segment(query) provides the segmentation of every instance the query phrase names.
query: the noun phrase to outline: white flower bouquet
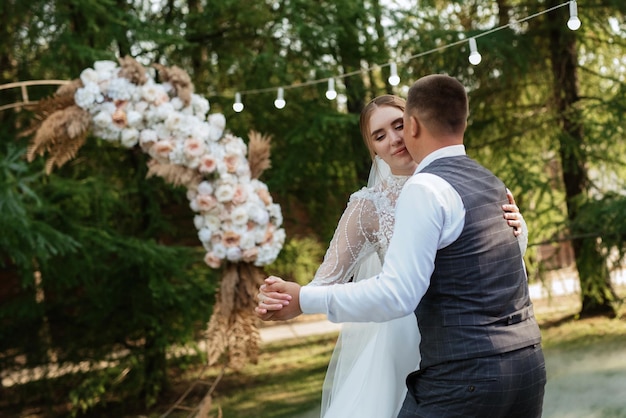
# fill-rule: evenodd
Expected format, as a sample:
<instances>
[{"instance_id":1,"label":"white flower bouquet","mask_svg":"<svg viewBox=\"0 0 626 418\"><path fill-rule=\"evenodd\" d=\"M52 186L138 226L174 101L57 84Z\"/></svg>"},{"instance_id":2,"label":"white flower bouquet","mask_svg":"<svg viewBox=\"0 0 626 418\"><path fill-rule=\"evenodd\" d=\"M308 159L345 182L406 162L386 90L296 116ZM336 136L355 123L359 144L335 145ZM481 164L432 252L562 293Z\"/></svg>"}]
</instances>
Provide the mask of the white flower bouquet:
<instances>
[{"instance_id":1,"label":"white flower bouquet","mask_svg":"<svg viewBox=\"0 0 626 418\"><path fill-rule=\"evenodd\" d=\"M196 171L202 180L197 184L190 183L187 194L191 208L195 213L194 222L200 240L206 251L205 263L212 268L221 268L223 261L252 263L256 266L265 266L275 260L283 246L285 237L280 206L274 203L266 185L252 176L247 158L247 147L243 140L225 131L226 120L222 114L207 115L210 107L206 99L192 92L186 100L180 94L180 87L169 81L157 83L149 74L142 84L136 84L123 75L117 63L112 61L97 61L92 68L87 68L80 75L82 86L75 90L74 103L91 115L91 130L94 135L105 140L118 142L127 149L138 145L158 164L179 166Z\"/></svg>"}]
</instances>

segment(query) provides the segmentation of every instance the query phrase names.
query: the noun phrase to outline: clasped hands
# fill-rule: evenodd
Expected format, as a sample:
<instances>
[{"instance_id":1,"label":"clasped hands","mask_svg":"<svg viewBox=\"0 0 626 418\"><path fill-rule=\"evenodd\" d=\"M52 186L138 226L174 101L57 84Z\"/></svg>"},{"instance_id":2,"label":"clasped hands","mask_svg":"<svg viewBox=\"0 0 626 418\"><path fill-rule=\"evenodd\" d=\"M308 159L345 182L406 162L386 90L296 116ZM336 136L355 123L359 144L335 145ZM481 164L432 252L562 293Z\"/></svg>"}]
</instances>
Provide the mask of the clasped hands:
<instances>
[{"instance_id":1,"label":"clasped hands","mask_svg":"<svg viewBox=\"0 0 626 418\"><path fill-rule=\"evenodd\" d=\"M294 282L283 281L280 277L270 276L265 279L264 284L260 286L257 296L258 305L255 309L255 313L261 320L268 321L286 320L294 318L302 313L299 301L300 285Z\"/></svg>"},{"instance_id":2,"label":"clasped hands","mask_svg":"<svg viewBox=\"0 0 626 418\"><path fill-rule=\"evenodd\" d=\"M276 276L270 276L265 279L265 283L260 286L257 296L258 305L255 309L255 314L261 319L265 321L271 321L286 320L294 318L303 313L302 312L299 301L300 290L301 286L294 282L287 282ZM522 232L522 217L519 210L511 193L507 190L507 195L509 199L509 203L502 206L504 213L504 217L507 221L508 225L512 227L515 236L519 236Z\"/></svg>"}]
</instances>

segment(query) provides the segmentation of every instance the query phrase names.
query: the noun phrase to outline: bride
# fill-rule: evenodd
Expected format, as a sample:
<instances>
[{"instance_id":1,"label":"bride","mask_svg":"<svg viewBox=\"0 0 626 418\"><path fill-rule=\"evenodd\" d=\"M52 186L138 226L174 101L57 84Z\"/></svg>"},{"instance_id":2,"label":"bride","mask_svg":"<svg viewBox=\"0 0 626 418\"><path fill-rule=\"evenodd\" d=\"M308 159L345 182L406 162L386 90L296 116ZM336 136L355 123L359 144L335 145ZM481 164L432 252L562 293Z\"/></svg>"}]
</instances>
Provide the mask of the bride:
<instances>
[{"instance_id":1,"label":"bride","mask_svg":"<svg viewBox=\"0 0 626 418\"><path fill-rule=\"evenodd\" d=\"M395 203L405 182L414 172L417 166L405 148L403 136L403 115L406 101L396 96L384 95L373 99L361 112L360 123L361 133L373 159L368 186L352 194L337 227L324 259L309 286L329 285L369 278L379 273L393 232ZM364 418L389 418L397 416L406 394L405 377L419 367L420 355L418 349L420 338L415 315L411 315L382 323L347 323L343 326L329 364L323 387L321 411L321 418L342 418L353 416ZM520 245L525 249L527 241L523 219L510 194L510 205L503 206L504 216L520 238ZM280 303L280 296L276 294L264 294L264 303Z\"/></svg>"}]
</instances>

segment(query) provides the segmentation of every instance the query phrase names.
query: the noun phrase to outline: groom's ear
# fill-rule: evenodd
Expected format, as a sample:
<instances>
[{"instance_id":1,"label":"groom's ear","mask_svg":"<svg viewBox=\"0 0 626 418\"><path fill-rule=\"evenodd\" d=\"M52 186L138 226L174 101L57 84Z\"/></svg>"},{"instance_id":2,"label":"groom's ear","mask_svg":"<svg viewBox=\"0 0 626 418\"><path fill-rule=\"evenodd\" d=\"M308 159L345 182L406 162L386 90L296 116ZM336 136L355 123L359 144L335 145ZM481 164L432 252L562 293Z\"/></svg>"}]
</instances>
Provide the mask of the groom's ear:
<instances>
[{"instance_id":1,"label":"groom's ear","mask_svg":"<svg viewBox=\"0 0 626 418\"><path fill-rule=\"evenodd\" d=\"M419 136L421 128L420 124L416 117L412 116L410 116L410 124L409 122L410 135L412 138L416 138Z\"/></svg>"}]
</instances>

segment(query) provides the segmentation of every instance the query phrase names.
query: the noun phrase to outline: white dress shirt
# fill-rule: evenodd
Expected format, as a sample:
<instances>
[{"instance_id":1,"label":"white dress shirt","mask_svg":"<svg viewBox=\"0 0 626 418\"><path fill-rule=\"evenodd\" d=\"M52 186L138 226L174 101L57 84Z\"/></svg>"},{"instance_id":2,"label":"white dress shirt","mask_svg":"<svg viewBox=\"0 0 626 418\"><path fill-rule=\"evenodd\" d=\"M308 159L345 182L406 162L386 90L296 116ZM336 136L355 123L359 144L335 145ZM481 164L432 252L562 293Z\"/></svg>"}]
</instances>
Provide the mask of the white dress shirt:
<instances>
[{"instance_id":1,"label":"white dress shirt","mask_svg":"<svg viewBox=\"0 0 626 418\"><path fill-rule=\"evenodd\" d=\"M428 289L437 251L453 243L460 235L464 227L465 210L461 197L451 185L440 177L432 174L420 173L427 165L439 158L465 155L465 148L462 144L443 148L428 155L418 166L414 175L408 179L397 201L395 227L384 262L381 273L375 277L357 282L330 286L304 286L300 292L300 306L304 314L325 313L331 322L382 322L408 315L413 312Z\"/></svg>"}]
</instances>

